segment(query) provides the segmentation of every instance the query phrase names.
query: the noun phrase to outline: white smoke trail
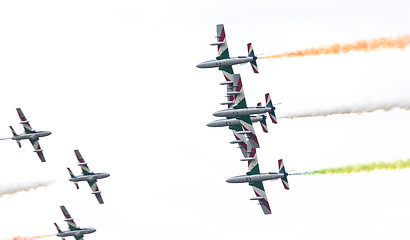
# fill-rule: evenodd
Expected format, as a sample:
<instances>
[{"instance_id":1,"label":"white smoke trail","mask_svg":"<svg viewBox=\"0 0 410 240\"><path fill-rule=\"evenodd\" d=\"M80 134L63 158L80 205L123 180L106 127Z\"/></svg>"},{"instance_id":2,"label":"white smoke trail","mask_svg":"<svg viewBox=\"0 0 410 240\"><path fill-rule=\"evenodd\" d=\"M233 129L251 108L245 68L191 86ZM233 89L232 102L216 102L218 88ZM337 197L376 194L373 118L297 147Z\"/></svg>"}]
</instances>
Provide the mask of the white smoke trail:
<instances>
[{"instance_id":1,"label":"white smoke trail","mask_svg":"<svg viewBox=\"0 0 410 240\"><path fill-rule=\"evenodd\" d=\"M41 187L46 187L54 183L56 181L54 180L40 180L42 181L33 182L29 182L9 183L4 183L0 185L0 197L4 196L5 195L12 195L19 192L34 190Z\"/></svg>"},{"instance_id":2,"label":"white smoke trail","mask_svg":"<svg viewBox=\"0 0 410 240\"><path fill-rule=\"evenodd\" d=\"M380 110L386 111L390 111L397 108L398 109L410 110L410 97L405 99L387 100L388 101L380 100L369 100L363 101L359 103L352 103L340 105L338 106L316 107L312 109L298 110L290 112L284 114L280 114L278 118L282 119L289 118L301 118L305 117L326 116L338 114L349 114L354 113L359 114L372 112Z\"/></svg>"}]
</instances>

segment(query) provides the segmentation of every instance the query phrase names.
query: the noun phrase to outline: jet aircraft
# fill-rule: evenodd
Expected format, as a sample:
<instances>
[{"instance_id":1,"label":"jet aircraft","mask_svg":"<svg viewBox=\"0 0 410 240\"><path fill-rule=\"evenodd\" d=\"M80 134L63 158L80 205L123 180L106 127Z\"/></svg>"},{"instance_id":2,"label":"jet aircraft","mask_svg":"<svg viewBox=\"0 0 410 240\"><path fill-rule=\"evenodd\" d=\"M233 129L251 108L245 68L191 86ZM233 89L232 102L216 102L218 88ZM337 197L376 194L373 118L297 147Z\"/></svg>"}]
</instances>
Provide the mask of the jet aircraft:
<instances>
[{"instance_id":1,"label":"jet aircraft","mask_svg":"<svg viewBox=\"0 0 410 240\"><path fill-rule=\"evenodd\" d=\"M259 168L256 164L254 167L247 167L249 171L244 175L232 177L226 180L226 182L231 183L247 183L252 186L255 192L256 197L250 198L250 200L258 200L260 205L261 205L262 209L265 214L271 214L271 210L269 206L263 184L262 182L268 180L274 180L281 179L283 185L286 190L289 190L289 185L287 177L289 175L299 175L303 173L296 173L290 174L286 172L282 158L278 162L279 168L279 172L260 173ZM256 160L253 157L248 159L244 159L251 162Z\"/></svg>"},{"instance_id":2,"label":"jet aircraft","mask_svg":"<svg viewBox=\"0 0 410 240\"><path fill-rule=\"evenodd\" d=\"M250 63L254 72L255 73L259 73L256 61L257 57L255 56L253 48L252 43L247 43L248 52L248 56L241 56L234 58L230 58L225 34L224 25L220 23L217 27L217 43L212 43L209 45L216 45L218 48L218 55L215 60L206 61L198 64L196 67L201 68L213 68L217 67L221 70L224 70L233 74L232 64L233 65L246 63Z\"/></svg>"},{"instance_id":3,"label":"jet aircraft","mask_svg":"<svg viewBox=\"0 0 410 240\"><path fill-rule=\"evenodd\" d=\"M69 230L63 231L62 232L60 228L59 227L55 222L54 224L57 229L58 233L55 235L62 238L62 240L65 240L65 237L73 236L76 240L83 240L84 234L88 234L93 233L97 230L93 228L79 228L74 221L74 220L70 215L66 209L65 206L60 206L65 218L65 220L68 224Z\"/></svg>"},{"instance_id":4,"label":"jet aircraft","mask_svg":"<svg viewBox=\"0 0 410 240\"><path fill-rule=\"evenodd\" d=\"M87 181L92 190L92 194L94 194L100 204L103 204L104 202L101 195L101 191L99 189L97 185L97 179L100 179L105 178L110 176L110 174L108 173L93 173L89 168L78 150L74 150L74 151L79 163L78 165L81 167L83 175L74 176L73 172L68 168L67 168L71 177L69 180L70 181L74 182L75 185L78 190L79 188L78 182L83 181Z\"/></svg>"},{"instance_id":5,"label":"jet aircraft","mask_svg":"<svg viewBox=\"0 0 410 240\"><path fill-rule=\"evenodd\" d=\"M25 132L25 133L21 134L17 134L13 128L14 127L10 126L13 136L11 139L16 141L19 147L21 148L21 144L20 141L25 139L29 139L35 150L34 150L38 155L41 161L44 162L46 161L42 150L39 143L39 139L40 137L44 137L49 135L52 133L49 131L37 131L33 130L29 123L29 122L25 116L20 108L16 109L21 121L20 124L22 124L24 128Z\"/></svg>"},{"instance_id":6,"label":"jet aircraft","mask_svg":"<svg viewBox=\"0 0 410 240\"><path fill-rule=\"evenodd\" d=\"M230 126L241 125L240 120L238 119L233 118L229 118L227 119L219 119L211 122L206 125L209 127L221 127ZM251 121L252 123L256 122L260 122L262 128L265 133L269 132L268 131L267 125L266 122L266 116L264 115L260 115L256 116L250 116Z\"/></svg>"},{"instance_id":7,"label":"jet aircraft","mask_svg":"<svg viewBox=\"0 0 410 240\"><path fill-rule=\"evenodd\" d=\"M269 113L269 115L273 123L277 124L277 119L275 114L275 110L276 108L274 107L270 98L270 94L268 93L266 94L265 95L266 105L265 107L261 106L253 107L233 108L221 110L214 113L213 115L217 117L228 117L226 118L232 117L245 116L249 116L254 114L258 114Z\"/></svg>"}]
</instances>

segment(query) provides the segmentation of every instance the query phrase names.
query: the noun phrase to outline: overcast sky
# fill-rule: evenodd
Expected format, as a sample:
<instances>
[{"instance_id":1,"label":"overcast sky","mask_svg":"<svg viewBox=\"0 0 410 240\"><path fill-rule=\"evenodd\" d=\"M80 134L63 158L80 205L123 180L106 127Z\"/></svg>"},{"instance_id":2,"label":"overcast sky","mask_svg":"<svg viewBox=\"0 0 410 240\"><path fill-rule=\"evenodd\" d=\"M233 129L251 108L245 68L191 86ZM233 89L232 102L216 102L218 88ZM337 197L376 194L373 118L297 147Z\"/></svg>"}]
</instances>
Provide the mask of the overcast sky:
<instances>
[{"instance_id":1,"label":"overcast sky","mask_svg":"<svg viewBox=\"0 0 410 240\"><path fill-rule=\"evenodd\" d=\"M289 178L291 191L285 191L279 181L264 183L273 213L265 217L256 202L248 200L254 193L247 184L227 184L226 178L246 173L246 163L238 161L242 156L236 146L228 144L234 137L227 129L205 127L213 119L212 113L225 107L218 104L224 101L226 88L217 84L225 79L217 69L196 69L195 64L216 58L217 50L208 44L215 41L216 24L224 23L231 56L246 55L246 43L252 42L256 53L267 55L327 44L408 34L410 30L410 4L406 1L263 1L116 1L4 1L0 2L0 102L0 137L10 137L9 124L19 133L23 131L15 108L21 107L34 129L52 131L52 135L40 140L47 162L41 163L28 141L23 141L21 150L14 141L0 141L0 182L11 185L30 182L56 180L52 186L0 198L0 239L57 233L52 222L67 230L59 205L65 205L79 226L97 228L95 232L84 239L247 239L252 238L323 239L404 239L410 232L408 225L410 213L409 170L372 172L346 175L296 176ZM264 93L271 92L272 102L283 102L277 108L277 116L294 109L340 106L357 102L382 102L394 99L408 99L410 50L409 49L285 59L260 59L258 63L260 74L254 74L249 65L235 66L234 71L241 74L248 105L252 106L264 101ZM371 161L392 161L410 157L410 112L402 110L298 119L283 119L276 125L268 123L269 134L263 133L259 125L255 125L261 147L258 151L261 172L277 171L277 160L283 158L287 170L301 171ZM73 149L79 149L92 171L108 171L111 176L98 182L105 204L100 206L86 183L80 183L80 191L68 179L67 167L80 174Z\"/></svg>"}]
</instances>

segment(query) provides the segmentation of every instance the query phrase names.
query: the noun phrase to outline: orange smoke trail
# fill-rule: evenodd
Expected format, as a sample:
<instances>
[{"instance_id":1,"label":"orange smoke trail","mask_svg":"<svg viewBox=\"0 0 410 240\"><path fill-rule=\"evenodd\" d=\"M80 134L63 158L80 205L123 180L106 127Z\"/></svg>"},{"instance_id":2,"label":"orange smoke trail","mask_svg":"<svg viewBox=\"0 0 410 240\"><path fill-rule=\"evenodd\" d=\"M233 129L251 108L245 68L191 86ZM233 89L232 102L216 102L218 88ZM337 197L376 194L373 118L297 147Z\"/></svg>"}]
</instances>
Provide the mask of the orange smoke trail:
<instances>
[{"instance_id":1,"label":"orange smoke trail","mask_svg":"<svg viewBox=\"0 0 410 240\"><path fill-rule=\"evenodd\" d=\"M0 197L2 197L5 195L13 195L20 192L29 192L27 191L35 190L42 187L47 187L55 183L55 180L42 180L44 181L35 182L31 182L11 183L1 184L0 187Z\"/></svg>"},{"instance_id":2,"label":"orange smoke trail","mask_svg":"<svg viewBox=\"0 0 410 240\"><path fill-rule=\"evenodd\" d=\"M332 54L347 53L351 51L363 51L368 52L378 50L382 48L389 49L400 49L402 50L410 44L410 34L406 34L395 38L390 38L384 37L378 38L374 38L370 40L361 40L354 43L350 43L342 44L337 43L330 45L326 46L322 46L318 48L312 48L290 52L273 55L262 57L258 57L262 59L265 58L272 58L295 57L308 56L325 55Z\"/></svg>"},{"instance_id":3,"label":"orange smoke trail","mask_svg":"<svg viewBox=\"0 0 410 240\"><path fill-rule=\"evenodd\" d=\"M54 236L55 235L41 235L39 236L24 237L18 236L13 238L3 239L6 240L34 240L38 239L43 238Z\"/></svg>"}]
</instances>

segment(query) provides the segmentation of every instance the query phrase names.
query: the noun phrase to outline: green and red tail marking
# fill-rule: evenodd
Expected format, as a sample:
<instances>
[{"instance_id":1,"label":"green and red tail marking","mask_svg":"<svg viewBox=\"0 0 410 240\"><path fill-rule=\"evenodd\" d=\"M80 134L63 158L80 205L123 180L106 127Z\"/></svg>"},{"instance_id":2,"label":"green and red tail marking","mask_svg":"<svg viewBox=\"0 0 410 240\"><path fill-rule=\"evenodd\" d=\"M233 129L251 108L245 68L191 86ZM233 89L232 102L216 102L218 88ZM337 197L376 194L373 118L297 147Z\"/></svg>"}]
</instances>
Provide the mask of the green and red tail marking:
<instances>
[{"instance_id":1,"label":"green and red tail marking","mask_svg":"<svg viewBox=\"0 0 410 240\"><path fill-rule=\"evenodd\" d=\"M275 108L272 103L270 96L270 94L268 93L265 94L266 106L271 108L271 112L270 110L269 115L271 119L274 124L277 124L277 119L275 113Z\"/></svg>"},{"instance_id":2,"label":"green and red tail marking","mask_svg":"<svg viewBox=\"0 0 410 240\"><path fill-rule=\"evenodd\" d=\"M284 177L281 178L283 185L286 190L289 190L289 185L287 177L287 174L285 169L284 164L282 159L278 160L279 173L283 173L285 174Z\"/></svg>"},{"instance_id":3,"label":"green and red tail marking","mask_svg":"<svg viewBox=\"0 0 410 240\"><path fill-rule=\"evenodd\" d=\"M248 43L247 46L248 52L248 56L250 57L254 57L255 60L251 62L250 63L252 68L254 72L255 73L259 73L258 68L256 61L256 56L255 56L253 48L252 43Z\"/></svg>"}]
</instances>

